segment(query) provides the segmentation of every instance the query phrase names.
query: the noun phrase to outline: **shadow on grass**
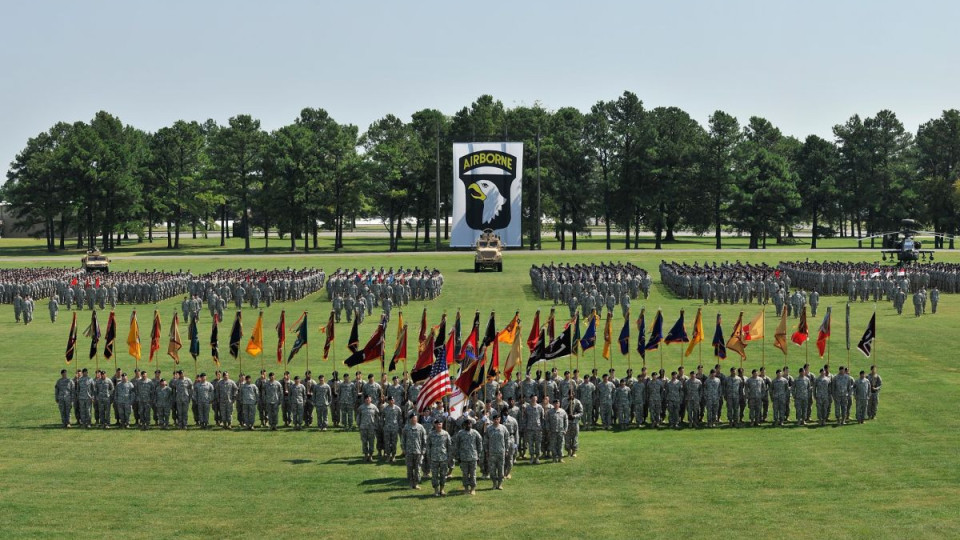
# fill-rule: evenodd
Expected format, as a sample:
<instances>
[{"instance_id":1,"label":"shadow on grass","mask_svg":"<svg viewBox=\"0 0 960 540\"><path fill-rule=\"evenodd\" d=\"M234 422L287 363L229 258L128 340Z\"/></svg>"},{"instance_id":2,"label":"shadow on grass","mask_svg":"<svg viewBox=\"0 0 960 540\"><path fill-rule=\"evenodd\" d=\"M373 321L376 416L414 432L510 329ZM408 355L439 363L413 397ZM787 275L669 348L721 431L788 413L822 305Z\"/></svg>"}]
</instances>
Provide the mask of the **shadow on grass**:
<instances>
[{"instance_id":1,"label":"shadow on grass","mask_svg":"<svg viewBox=\"0 0 960 540\"><path fill-rule=\"evenodd\" d=\"M313 460L307 459L288 459L284 460L281 460L292 465L299 465L311 463L313 462Z\"/></svg>"}]
</instances>

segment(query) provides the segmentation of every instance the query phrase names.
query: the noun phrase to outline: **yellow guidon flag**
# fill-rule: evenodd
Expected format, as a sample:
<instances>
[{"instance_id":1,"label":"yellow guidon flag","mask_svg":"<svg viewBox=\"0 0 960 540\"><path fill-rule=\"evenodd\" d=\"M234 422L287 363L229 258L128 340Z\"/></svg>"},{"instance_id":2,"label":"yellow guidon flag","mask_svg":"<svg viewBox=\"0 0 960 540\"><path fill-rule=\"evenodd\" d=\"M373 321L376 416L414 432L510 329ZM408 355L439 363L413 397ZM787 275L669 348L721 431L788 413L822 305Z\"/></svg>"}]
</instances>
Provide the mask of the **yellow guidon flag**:
<instances>
[{"instance_id":1,"label":"yellow guidon flag","mask_svg":"<svg viewBox=\"0 0 960 540\"><path fill-rule=\"evenodd\" d=\"M497 334L497 340L501 343L512 345L516 338L519 331L519 312L516 312L513 318L505 328Z\"/></svg>"},{"instance_id":2,"label":"yellow guidon flag","mask_svg":"<svg viewBox=\"0 0 960 540\"><path fill-rule=\"evenodd\" d=\"M693 333L687 349L685 352L684 356L690 356L695 346L703 341L703 329L701 308L698 308L694 323Z\"/></svg>"},{"instance_id":3,"label":"yellow guidon flag","mask_svg":"<svg viewBox=\"0 0 960 540\"><path fill-rule=\"evenodd\" d=\"M742 330L745 342L753 341L762 339L764 336L764 321L765 319L763 310L749 323L743 326Z\"/></svg>"},{"instance_id":4,"label":"yellow guidon flag","mask_svg":"<svg viewBox=\"0 0 960 540\"><path fill-rule=\"evenodd\" d=\"M602 352L602 357L606 359L610 359L610 352L612 340L612 314L608 312L604 330L604 346Z\"/></svg>"},{"instance_id":5,"label":"yellow guidon flag","mask_svg":"<svg viewBox=\"0 0 960 540\"><path fill-rule=\"evenodd\" d=\"M785 304L782 309L782 312L780 320L775 330L774 337L774 346L782 351L786 357L788 353L787 342L787 309Z\"/></svg>"},{"instance_id":6,"label":"yellow guidon flag","mask_svg":"<svg viewBox=\"0 0 960 540\"><path fill-rule=\"evenodd\" d=\"M178 314L175 312L172 320L167 353L174 359L175 364L179 364L179 351L182 347L182 343L179 332L178 320Z\"/></svg>"},{"instance_id":7,"label":"yellow guidon flag","mask_svg":"<svg viewBox=\"0 0 960 540\"><path fill-rule=\"evenodd\" d=\"M131 316L129 333L126 341L128 345L128 352L138 363L141 358L141 347L139 327L136 314L136 310L134 310Z\"/></svg>"},{"instance_id":8,"label":"yellow guidon flag","mask_svg":"<svg viewBox=\"0 0 960 540\"><path fill-rule=\"evenodd\" d=\"M261 311L255 324L250 338L245 350L249 354L255 357L259 355L263 352L263 312Z\"/></svg>"}]
</instances>

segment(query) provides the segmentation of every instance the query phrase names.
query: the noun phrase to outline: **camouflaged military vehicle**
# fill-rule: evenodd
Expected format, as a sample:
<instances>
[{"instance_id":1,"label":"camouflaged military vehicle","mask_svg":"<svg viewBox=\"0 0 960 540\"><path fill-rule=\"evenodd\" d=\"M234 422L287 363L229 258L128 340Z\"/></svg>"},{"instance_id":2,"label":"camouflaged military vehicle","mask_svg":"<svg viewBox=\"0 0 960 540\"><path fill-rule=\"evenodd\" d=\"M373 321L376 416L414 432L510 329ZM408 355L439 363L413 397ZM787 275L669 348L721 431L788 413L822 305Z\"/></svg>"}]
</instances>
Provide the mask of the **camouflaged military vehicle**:
<instances>
[{"instance_id":1,"label":"camouflaged military vehicle","mask_svg":"<svg viewBox=\"0 0 960 540\"><path fill-rule=\"evenodd\" d=\"M86 255L81 259L82 267L86 272L109 272L109 265L110 261L108 257L102 255L99 249L88 250Z\"/></svg>"},{"instance_id":2,"label":"camouflaged military vehicle","mask_svg":"<svg viewBox=\"0 0 960 540\"><path fill-rule=\"evenodd\" d=\"M498 272L502 272L502 245L500 237L491 229L485 229L477 239L474 269L476 273L484 269L494 269Z\"/></svg>"}]
</instances>

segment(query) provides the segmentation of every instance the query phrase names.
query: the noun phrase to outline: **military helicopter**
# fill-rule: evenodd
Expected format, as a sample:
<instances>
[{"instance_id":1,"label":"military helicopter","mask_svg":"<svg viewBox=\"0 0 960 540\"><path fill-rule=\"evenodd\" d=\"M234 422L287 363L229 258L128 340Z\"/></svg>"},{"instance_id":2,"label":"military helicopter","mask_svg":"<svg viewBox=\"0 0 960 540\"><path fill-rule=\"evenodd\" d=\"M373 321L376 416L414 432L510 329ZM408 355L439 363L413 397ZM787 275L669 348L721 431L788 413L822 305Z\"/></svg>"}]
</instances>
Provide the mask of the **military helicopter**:
<instances>
[{"instance_id":1,"label":"military helicopter","mask_svg":"<svg viewBox=\"0 0 960 540\"><path fill-rule=\"evenodd\" d=\"M934 260L934 249L922 249L922 242L914 238L919 235L939 237L951 240L952 235L927 231L920 231L916 229L918 225L914 219L902 219L901 223L902 231L889 231L858 238L858 242L868 239L877 238L882 238L885 247L881 250L882 258L885 262L889 256L891 261L896 260L899 266L925 260L929 257L930 262Z\"/></svg>"}]
</instances>

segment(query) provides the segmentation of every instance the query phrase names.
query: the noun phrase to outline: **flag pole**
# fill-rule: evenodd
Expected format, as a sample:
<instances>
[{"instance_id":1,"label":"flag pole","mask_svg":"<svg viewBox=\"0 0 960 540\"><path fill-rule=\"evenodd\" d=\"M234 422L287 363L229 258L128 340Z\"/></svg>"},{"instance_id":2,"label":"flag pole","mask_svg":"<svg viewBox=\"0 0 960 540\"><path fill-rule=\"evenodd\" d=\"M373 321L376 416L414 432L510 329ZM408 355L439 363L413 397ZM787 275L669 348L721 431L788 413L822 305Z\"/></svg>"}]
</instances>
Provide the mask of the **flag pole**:
<instances>
[{"instance_id":1,"label":"flag pole","mask_svg":"<svg viewBox=\"0 0 960 540\"><path fill-rule=\"evenodd\" d=\"M306 371L310 371L309 364L309 339L308 339L305 345L306 345L306 363L305 361L306 367ZM308 311L304 310L304 324L306 324L307 316ZM308 332L308 328L307 326L307 330Z\"/></svg>"},{"instance_id":2,"label":"flag pole","mask_svg":"<svg viewBox=\"0 0 960 540\"><path fill-rule=\"evenodd\" d=\"M873 315L874 327L874 334L872 354L873 358L872 364L879 365L877 351L878 337L878 333L876 330L876 319L875 317L877 308L877 304L875 302L875 310Z\"/></svg>"},{"instance_id":3,"label":"flag pole","mask_svg":"<svg viewBox=\"0 0 960 540\"><path fill-rule=\"evenodd\" d=\"M260 354L261 362L261 370L264 370L265 367L264 362L264 355L262 349ZM260 310L259 314L260 318L261 322L262 321L263 311L264 310ZM262 340L262 325L261 327L261 342Z\"/></svg>"},{"instance_id":4,"label":"flag pole","mask_svg":"<svg viewBox=\"0 0 960 540\"><path fill-rule=\"evenodd\" d=\"M766 333L765 328L765 312L766 306L764 305L762 312L762 322L761 327L765 330L762 336L761 349L761 355L762 367L765 367L765 337Z\"/></svg>"}]
</instances>

